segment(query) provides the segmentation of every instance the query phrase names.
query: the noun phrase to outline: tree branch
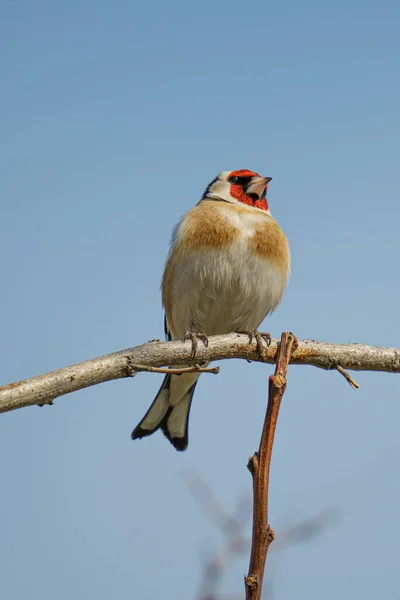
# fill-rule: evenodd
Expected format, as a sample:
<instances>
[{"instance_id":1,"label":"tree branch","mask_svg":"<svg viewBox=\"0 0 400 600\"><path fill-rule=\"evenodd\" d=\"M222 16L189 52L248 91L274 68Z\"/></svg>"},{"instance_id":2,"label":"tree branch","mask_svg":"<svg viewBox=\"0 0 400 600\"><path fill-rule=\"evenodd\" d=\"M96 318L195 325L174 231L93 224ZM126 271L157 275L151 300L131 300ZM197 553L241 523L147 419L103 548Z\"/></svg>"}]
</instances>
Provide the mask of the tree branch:
<instances>
[{"instance_id":1,"label":"tree branch","mask_svg":"<svg viewBox=\"0 0 400 600\"><path fill-rule=\"evenodd\" d=\"M155 367L193 365L191 358L191 344L178 341L170 342L151 341L146 344L90 360L39 376L0 387L0 413L37 404L48 404L57 397L91 386L112 380L132 376L132 365ZM291 358L291 364L312 365L320 368L337 370L339 365L342 369L394 372L400 372L400 349L369 346L358 344L332 344L307 340L300 342L298 348ZM238 358L274 364L276 360L278 340L272 339L271 344L265 351L265 358L261 361L257 352L255 339L250 345L248 335L231 333L226 335L210 337L208 347L200 343L196 355L195 364L231 358Z\"/></svg>"},{"instance_id":2,"label":"tree branch","mask_svg":"<svg viewBox=\"0 0 400 600\"><path fill-rule=\"evenodd\" d=\"M274 533L268 523L268 503L270 466L276 426L281 402L286 386L286 375L292 352L297 346L297 341L292 333L282 333L280 346L278 352L275 373L269 379L269 387L268 402L259 449L249 460L248 467L253 477L253 521L251 555L248 575L245 579L246 600L260 600L266 559L269 546L274 538Z\"/></svg>"}]
</instances>

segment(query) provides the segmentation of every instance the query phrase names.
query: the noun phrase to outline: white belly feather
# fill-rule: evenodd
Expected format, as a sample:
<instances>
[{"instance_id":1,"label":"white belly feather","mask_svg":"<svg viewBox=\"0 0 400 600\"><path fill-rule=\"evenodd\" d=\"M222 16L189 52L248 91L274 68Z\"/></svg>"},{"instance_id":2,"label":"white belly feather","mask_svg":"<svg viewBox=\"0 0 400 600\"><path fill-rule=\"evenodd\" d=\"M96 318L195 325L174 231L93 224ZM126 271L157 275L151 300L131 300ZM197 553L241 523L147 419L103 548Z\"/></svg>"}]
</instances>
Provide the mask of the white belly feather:
<instances>
[{"instance_id":1,"label":"white belly feather","mask_svg":"<svg viewBox=\"0 0 400 600\"><path fill-rule=\"evenodd\" d=\"M177 330L172 332L174 338L181 338L189 328L197 332L203 332L209 335L226 333L237 330L250 330L258 327L266 315L277 306L280 301L286 277L279 268L269 262L251 254L248 247L247 236L243 236L239 241L234 243L228 251L208 250L189 254L181 259L174 272L172 295L174 299L172 320Z\"/></svg>"}]
</instances>

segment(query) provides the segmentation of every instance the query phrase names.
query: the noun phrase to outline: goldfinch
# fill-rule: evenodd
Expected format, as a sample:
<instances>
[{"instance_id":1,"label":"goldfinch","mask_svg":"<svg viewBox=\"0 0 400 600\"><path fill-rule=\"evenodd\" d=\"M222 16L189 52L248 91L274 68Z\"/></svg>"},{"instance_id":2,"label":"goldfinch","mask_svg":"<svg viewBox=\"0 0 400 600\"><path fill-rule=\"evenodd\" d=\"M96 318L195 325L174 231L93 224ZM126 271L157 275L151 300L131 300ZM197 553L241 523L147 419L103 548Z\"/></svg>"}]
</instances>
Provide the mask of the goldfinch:
<instances>
[{"instance_id":1,"label":"goldfinch","mask_svg":"<svg viewBox=\"0 0 400 600\"><path fill-rule=\"evenodd\" d=\"M168 340L192 339L194 354L198 337L207 342L207 336L232 332L255 332L264 318L279 305L290 271L290 252L287 238L270 212L266 196L270 177L262 177L251 171L243 169L236 171L223 171L209 184L197 205L188 211L174 229L170 249L162 279L162 300L165 311L165 329ZM152 434L159 428L178 451L186 450L188 443L188 423L191 404L199 374L166 375L153 403L132 434L132 440Z\"/></svg>"}]
</instances>

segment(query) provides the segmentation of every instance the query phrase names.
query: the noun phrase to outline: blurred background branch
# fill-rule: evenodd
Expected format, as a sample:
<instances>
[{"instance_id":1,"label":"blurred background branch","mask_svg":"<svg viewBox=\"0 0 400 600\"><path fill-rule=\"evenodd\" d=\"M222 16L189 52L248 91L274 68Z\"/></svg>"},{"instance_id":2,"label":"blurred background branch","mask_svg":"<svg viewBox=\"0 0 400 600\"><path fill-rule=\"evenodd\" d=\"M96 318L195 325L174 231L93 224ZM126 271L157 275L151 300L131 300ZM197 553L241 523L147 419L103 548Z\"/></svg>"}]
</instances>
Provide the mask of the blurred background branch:
<instances>
[{"instance_id":1,"label":"blurred background branch","mask_svg":"<svg viewBox=\"0 0 400 600\"><path fill-rule=\"evenodd\" d=\"M219 502L209 485L200 475L192 470L184 474L184 480L193 497L201 509L222 533L223 542L218 550L205 559L201 574L199 588L196 596L197 600L238 600L243 597L243 593L238 592L229 594L218 592L223 578L238 559L248 554L250 549L251 541L248 530L248 526L251 513L251 498L249 494L239 495L234 510L230 512ZM339 511L333 507L329 507L277 533L270 550L274 554L285 550L291 547L311 542L324 533L329 527L339 523L340 519ZM271 600L273 591L273 579L268 572L264 582L264 598Z\"/></svg>"}]
</instances>

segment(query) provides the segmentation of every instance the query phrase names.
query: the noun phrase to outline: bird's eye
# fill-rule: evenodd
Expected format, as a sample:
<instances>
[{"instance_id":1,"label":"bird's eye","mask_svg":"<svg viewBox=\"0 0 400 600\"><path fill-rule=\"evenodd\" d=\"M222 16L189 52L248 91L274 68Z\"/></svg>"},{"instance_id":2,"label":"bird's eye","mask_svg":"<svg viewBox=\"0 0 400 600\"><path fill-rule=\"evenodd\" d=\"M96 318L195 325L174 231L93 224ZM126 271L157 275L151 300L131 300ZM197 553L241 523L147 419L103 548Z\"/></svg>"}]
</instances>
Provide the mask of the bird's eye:
<instances>
[{"instance_id":1,"label":"bird's eye","mask_svg":"<svg viewBox=\"0 0 400 600\"><path fill-rule=\"evenodd\" d=\"M246 177L234 176L229 179L229 181L230 183L239 185L243 187L249 183L251 179L251 177Z\"/></svg>"}]
</instances>

